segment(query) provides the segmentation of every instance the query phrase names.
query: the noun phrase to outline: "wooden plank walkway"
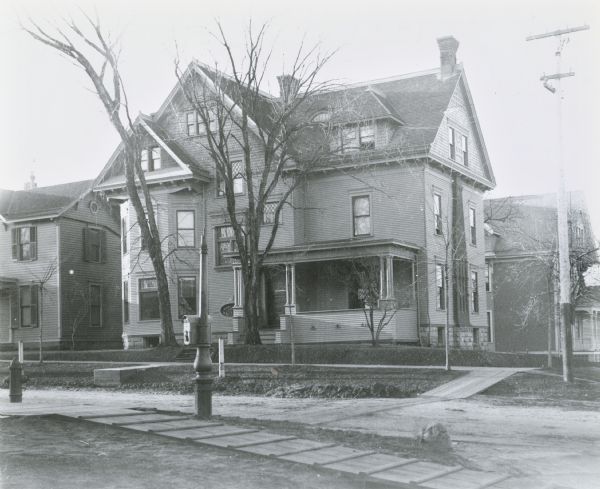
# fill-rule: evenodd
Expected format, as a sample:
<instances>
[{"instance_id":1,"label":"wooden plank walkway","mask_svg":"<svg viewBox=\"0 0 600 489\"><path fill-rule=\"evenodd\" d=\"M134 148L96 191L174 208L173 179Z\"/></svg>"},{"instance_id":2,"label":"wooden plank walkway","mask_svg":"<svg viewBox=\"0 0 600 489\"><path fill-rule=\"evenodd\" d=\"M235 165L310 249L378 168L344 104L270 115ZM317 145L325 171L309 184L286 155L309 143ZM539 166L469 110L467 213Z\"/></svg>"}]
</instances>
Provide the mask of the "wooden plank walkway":
<instances>
[{"instance_id":1,"label":"wooden plank walkway","mask_svg":"<svg viewBox=\"0 0 600 489\"><path fill-rule=\"evenodd\" d=\"M373 481L383 481L403 487L418 489L479 489L499 487L508 477L502 474L466 469L459 465L450 466L345 446L333 443L326 443L268 432L264 430L248 429L215 421L203 420L185 414L167 414L158 412L129 410L126 414L121 410L115 410L114 414L105 412L98 414L97 410L90 408L88 413L84 412L60 414L89 422L114 426L118 428L151 433L169 438L184 439L207 446L224 448L279 460L323 468Z\"/></svg>"}]
</instances>

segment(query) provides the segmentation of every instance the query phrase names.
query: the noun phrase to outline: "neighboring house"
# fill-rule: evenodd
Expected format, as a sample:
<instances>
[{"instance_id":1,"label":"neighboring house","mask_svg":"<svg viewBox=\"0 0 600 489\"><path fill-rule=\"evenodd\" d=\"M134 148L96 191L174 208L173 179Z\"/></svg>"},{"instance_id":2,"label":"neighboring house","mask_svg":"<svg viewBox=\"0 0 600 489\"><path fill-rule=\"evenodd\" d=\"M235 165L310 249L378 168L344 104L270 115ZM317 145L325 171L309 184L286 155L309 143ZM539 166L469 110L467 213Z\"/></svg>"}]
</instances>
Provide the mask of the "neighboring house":
<instances>
[{"instance_id":1,"label":"neighboring house","mask_svg":"<svg viewBox=\"0 0 600 489\"><path fill-rule=\"evenodd\" d=\"M575 307L575 323L573 331L574 336L573 347L574 351L587 351L600 352L600 286L590 286L585 291Z\"/></svg>"},{"instance_id":2,"label":"neighboring house","mask_svg":"<svg viewBox=\"0 0 600 489\"><path fill-rule=\"evenodd\" d=\"M371 260L380 271L380 309L394 309L395 315L382 333L381 340L442 345L446 313L450 312L451 345L469 348L486 346L488 339L484 269L483 193L494 187L495 182L463 67L456 63L457 40L451 37L439 39L441 66L433 70L348 86L329 92L315 100L308 118L334 126L331 147L336 149L329 166L309 174L284 207L276 240L267 260L261 288L264 341L289 342L292 326L295 342L369 341L358 285L338 278L350 259ZM206 131L177 85L157 112L150 116L140 115L136 122L146 133L142 161L155 206L171 287L173 318L197 312L199 245L200 234L206 229L209 244L208 299L213 333L235 341L243 318L241 274L221 183L216 177L214 165L202 147ZM149 346L159 342L160 325L155 277L126 195L121 148L117 148L93 187L121 204L124 339L126 348ZM212 70L195 61L187 71L196 82L210 87ZM236 193L242 207L246 194L243 170L237 168L233 155ZM335 112L340 101L348 105L345 114ZM446 290L445 261L449 262L449 290ZM278 98L265 95L266 105L278 103ZM182 337L181 323L176 324L176 336ZM268 212L263 225L273 225Z\"/></svg>"},{"instance_id":3,"label":"neighboring house","mask_svg":"<svg viewBox=\"0 0 600 489\"><path fill-rule=\"evenodd\" d=\"M559 308L559 287L557 263L557 226L556 195L544 194L485 200L486 238L486 288L488 296L488 319L494 346L497 351L546 351L549 345L552 350L560 349ZM579 297L586 297L583 274L596 260L594 239L583 194L579 192L570 192L568 196L569 238L569 248L572 267L572 285L574 305L579 308ZM573 342L575 350L585 347L580 320L573 320Z\"/></svg>"},{"instance_id":4,"label":"neighboring house","mask_svg":"<svg viewBox=\"0 0 600 489\"><path fill-rule=\"evenodd\" d=\"M18 191L0 190L0 348L13 349L18 341L23 341L26 347L38 347L41 336L44 348L63 349L119 348L121 340L120 266L118 210L91 193L92 180L38 188L29 185L28 190Z\"/></svg>"}]
</instances>

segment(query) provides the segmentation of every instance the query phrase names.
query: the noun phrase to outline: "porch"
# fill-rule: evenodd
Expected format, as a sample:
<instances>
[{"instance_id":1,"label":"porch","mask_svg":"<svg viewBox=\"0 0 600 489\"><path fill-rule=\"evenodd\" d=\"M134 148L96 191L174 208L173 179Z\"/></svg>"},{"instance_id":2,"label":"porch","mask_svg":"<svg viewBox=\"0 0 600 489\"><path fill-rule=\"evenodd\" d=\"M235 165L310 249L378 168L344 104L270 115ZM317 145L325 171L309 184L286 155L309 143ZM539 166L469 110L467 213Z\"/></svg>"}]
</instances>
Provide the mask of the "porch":
<instances>
[{"instance_id":1,"label":"porch","mask_svg":"<svg viewBox=\"0 0 600 489\"><path fill-rule=\"evenodd\" d=\"M416 251L394 243L364 242L361 247L346 248L342 246L325 250L306 250L302 253L296 253L271 257L263 272L260 294L261 302L260 315L263 321L261 336L263 343L288 343L292 341L302 343L372 341L366 313L372 307L375 326L383 317L385 325L378 336L381 341L418 342L417 299L415 264ZM234 331L239 331L243 326L243 288L239 266L234 266Z\"/></svg>"}]
</instances>

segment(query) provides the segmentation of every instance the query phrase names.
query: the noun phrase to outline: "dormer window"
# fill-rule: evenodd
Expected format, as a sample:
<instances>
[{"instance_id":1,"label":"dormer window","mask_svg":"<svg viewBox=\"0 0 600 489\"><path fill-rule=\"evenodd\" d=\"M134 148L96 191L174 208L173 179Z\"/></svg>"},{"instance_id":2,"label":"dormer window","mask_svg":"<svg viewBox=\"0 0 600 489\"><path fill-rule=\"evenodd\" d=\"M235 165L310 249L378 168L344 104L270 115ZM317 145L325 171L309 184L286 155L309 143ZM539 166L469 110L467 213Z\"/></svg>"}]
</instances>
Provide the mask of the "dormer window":
<instances>
[{"instance_id":1,"label":"dormer window","mask_svg":"<svg viewBox=\"0 0 600 489\"><path fill-rule=\"evenodd\" d=\"M347 153L365 150L370 150L375 148L375 127L372 121L350 124L339 127L333 132L332 149L341 153Z\"/></svg>"},{"instance_id":2,"label":"dormer window","mask_svg":"<svg viewBox=\"0 0 600 489\"><path fill-rule=\"evenodd\" d=\"M364 150L375 149L375 136L374 125L372 121L367 122L360 123L359 129L360 149Z\"/></svg>"},{"instance_id":3,"label":"dormer window","mask_svg":"<svg viewBox=\"0 0 600 489\"><path fill-rule=\"evenodd\" d=\"M154 147L149 149L145 149L141 151L141 162L140 160L141 167L144 172L151 171L149 172L155 171L160 169L162 164L161 159L161 151L160 147Z\"/></svg>"}]
</instances>

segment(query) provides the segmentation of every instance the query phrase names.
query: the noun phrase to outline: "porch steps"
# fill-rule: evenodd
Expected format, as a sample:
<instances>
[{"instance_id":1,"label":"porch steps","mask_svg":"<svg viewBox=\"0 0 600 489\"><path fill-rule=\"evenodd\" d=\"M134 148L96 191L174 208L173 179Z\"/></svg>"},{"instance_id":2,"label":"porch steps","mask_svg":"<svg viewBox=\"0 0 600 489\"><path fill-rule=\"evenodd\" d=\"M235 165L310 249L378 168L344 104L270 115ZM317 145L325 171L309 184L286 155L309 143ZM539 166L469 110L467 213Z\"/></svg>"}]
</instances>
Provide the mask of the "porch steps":
<instances>
[{"instance_id":1,"label":"porch steps","mask_svg":"<svg viewBox=\"0 0 600 489\"><path fill-rule=\"evenodd\" d=\"M261 341L263 345L274 344L276 343L276 331L279 331L274 329L272 330L259 330Z\"/></svg>"}]
</instances>

